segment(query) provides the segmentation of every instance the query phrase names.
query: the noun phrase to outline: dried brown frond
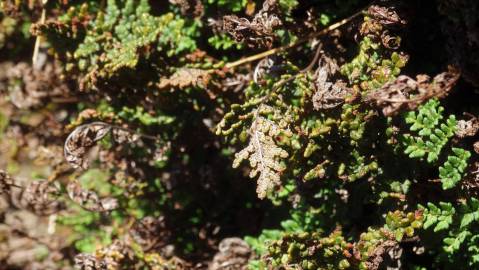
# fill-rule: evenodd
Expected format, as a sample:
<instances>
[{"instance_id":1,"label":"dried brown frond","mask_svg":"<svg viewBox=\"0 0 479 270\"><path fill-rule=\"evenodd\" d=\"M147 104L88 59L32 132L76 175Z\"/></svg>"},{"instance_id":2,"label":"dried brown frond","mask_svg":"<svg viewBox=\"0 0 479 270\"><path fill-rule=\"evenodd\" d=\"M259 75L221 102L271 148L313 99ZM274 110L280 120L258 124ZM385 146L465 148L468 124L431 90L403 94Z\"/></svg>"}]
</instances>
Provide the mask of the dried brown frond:
<instances>
[{"instance_id":1,"label":"dried brown frond","mask_svg":"<svg viewBox=\"0 0 479 270\"><path fill-rule=\"evenodd\" d=\"M75 266L77 269L88 270L114 270L119 269L122 265L122 261L129 257L131 250L125 242L121 240L114 240L113 243L96 251L95 254L90 254L82 253L75 256Z\"/></svg>"},{"instance_id":2,"label":"dried brown frond","mask_svg":"<svg viewBox=\"0 0 479 270\"><path fill-rule=\"evenodd\" d=\"M396 7L392 5L385 7L386 6L372 5L368 8L367 13L367 15L374 20L378 22L382 25L388 26L388 27L407 24L407 22L399 16L398 12Z\"/></svg>"},{"instance_id":3,"label":"dried brown frond","mask_svg":"<svg viewBox=\"0 0 479 270\"><path fill-rule=\"evenodd\" d=\"M242 161L248 159L251 167L250 177L254 178L259 174L257 181L257 193L259 198L265 198L268 192L281 185L280 177L285 168L281 163L281 160L288 157L288 153L276 144L276 138L281 134L287 134L290 132L287 128L287 121L283 118L280 123L276 123L260 115L259 111L268 110L274 110L267 105L261 105L256 114L257 114L249 131L250 141L248 145L239 152L235 154L235 159L233 163L233 167L237 168Z\"/></svg>"},{"instance_id":4,"label":"dried brown frond","mask_svg":"<svg viewBox=\"0 0 479 270\"><path fill-rule=\"evenodd\" d=\"M71 200L78 204L83 208L87 210L97 212L101 212L110 211L118 208L119 206L118 200L115 198L100 198L98 194L92 191L83 189L80 184L77 180L73 180L68 183L67 188L67 193Z\"/></svg>"},{"instance_id":5,"label":"dried brown frond","mask_svg":"<svg viewBox=\"0 0 479 270\"><path fill-rule=\"evenodd\" d=\"M148 269L155 270L166 270L173 269L177 270L200 269L204 269L202 268L194 268L192 265L177 257L173 257L169 259L166 259L159 254L157 253L149 253L145 254L145 260L149 267Z\"/></svg>"},{"instance_id":6,"label":"dried brown frond","mask_svg":"<svg viewBox=\"0 0 479 270\"><path fill-rule=\"evenodd\" d=\"M314 109L318 110L335 108L343 103L351 92L350 90L344 82L340 80L336 81L335 83L331 82L330 77L334 76L339 69L339 68L335 61L328 57L323 55L320 59L319 67L315 73L313 79L314 80L313 87L315 89L315 93L313 97L313 103Z\"/></svg>"},{"instance_id":7,"label":"dried brown frond","mask_svg":"<svg viewBox=\"0 0 479 270\"><path fill-rule=\"evenodd\" d=\"M214 257L212 262L209 266L208 270L238 270L247 269L248 261L252 253L250 248L246 242L240 238L233 237L231 238L226 238L221 241L219 245L219 250Z\"/></svg>"},{"instance_id":8,"label":"dried brown frond","mask_svg":"<svg viewBox=\"0 0 479 270\"><path fill-rule=\"evenodd\" d=\"M368 36L376 42L381 42L387 49L398 49L401 41L399 37L394 34L394 30L404 27L408 22L400 16L399 11L400 9L396 3L391 3L386 6L376 5L371 5L366 12L367 16L360 29L360 34L364 36Z\"/></svg>"},{"instance_id":9,"label":"dried brown frond","mask_svg":"<svg viewBox=\"0 0 479 270\"><path fill-rule=\"evenodd\" d=\"M85 155L86 155L88 151L96 142L100 140L104 137L110 132L111 128L109 124L101 122L93 122L76 127L74 131L68 136L65 142L64 149L64 155L66 159L72 167L77 168L86 169L88 166L88 161Z\"/></svg>"},{"instance_id":10,"label":"dried brown frond","mask_svg":"<svg viewBox=\"0 0 479 270\"><path fill-rule=\"evenodd\" d=\"M401 109L410 110L414 110L420 105L432 98L442 98L448 95L448 94L459 78L460 74L457 70L451 68L448 72L444 72L434 77L431 82L430 79L427 75L417 75L417 81L405 75L401 75L395 80L393 82L387 83L380 89L369 92L364 99L367 102L373 104L382 109L384 115L389 116L397 114Z\"/></svg>"},{"instance_id":11,"label":"dried brown frond","mask_svg":"<svg viewBox=\"0 0 479 270\"><path fill-rule=\"evenodd\" d=\"M229 33L238 42L245 42L249 47L258 48L271 48L274 38L274 29L283 24L276 14L278 10L278 4L276 0L266 0L263 4L263 8L255 15L252 21L245 18L240 18L234 15L223 16L223 30Z\"/></svg>"},{"instance_id":12,"label":"dried brown frond","mask_svg":"<svg viewBox=\"0 0 479 270\"><path fill-rule=\"evenodd\" d=\"M455 134L460 138L471 137L475 136L479 130L479 119L475 117L474 117L469 120L459 120L457 123Z\"/></svg>"},{"instance_id":13,"label":"dried brown frond","mask_svg":"<svg viewBox=\"0 0 479 270\"><path fill-rule=\"evenodd\" d=\"M15 179L2 170L0 170L0 194L7 194L9 203L13 206L30 211L37 215L50 215L64 209L64 204L59 198L61 194L60 190L50 182L43 180L29 182L25 187L16 183ZM16 187L16 191L12 191L12 187Z\"/></svg>"}]
</instances>

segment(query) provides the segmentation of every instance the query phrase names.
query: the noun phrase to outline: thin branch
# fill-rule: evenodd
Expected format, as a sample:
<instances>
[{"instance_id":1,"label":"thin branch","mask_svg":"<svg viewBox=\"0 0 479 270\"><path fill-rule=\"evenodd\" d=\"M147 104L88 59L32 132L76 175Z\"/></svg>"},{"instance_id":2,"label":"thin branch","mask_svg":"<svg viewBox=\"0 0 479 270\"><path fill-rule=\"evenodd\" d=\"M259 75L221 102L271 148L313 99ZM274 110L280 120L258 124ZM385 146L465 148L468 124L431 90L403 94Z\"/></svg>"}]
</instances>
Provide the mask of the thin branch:
<instances>
[{"instance_id":1,"label":"thin branch","mask_svg":"<svg viewBox=\"0 0 479 270\"><path fill-rule=\"evenodd\" d=\"M286 79L281 80L274 85L272 92L276 91L276 90L282 86L298 77L299 75L304 74L308 72L314 67L318 60L319 59L322 48L322 44L320 43L319 43L314 56L313 59L308 66L301 70L296 74Z\"/></svg>"},{"instance_id":2,"label":"thin branch","mask_svg":"<svg viewBox=\"0 0 479 270\"><path fill-rule=\"evenodd\" d=\"M261 59L295 47L304 43L314 38L328 33L346 24L351 21L355 18L363 13L364 9L361 10L346 18L329 26L321 31L313 33L297 41L297 42L273 49L254 55L226 64L225 67L229 69L251 62Z\"/></svg>"}]
</instances>

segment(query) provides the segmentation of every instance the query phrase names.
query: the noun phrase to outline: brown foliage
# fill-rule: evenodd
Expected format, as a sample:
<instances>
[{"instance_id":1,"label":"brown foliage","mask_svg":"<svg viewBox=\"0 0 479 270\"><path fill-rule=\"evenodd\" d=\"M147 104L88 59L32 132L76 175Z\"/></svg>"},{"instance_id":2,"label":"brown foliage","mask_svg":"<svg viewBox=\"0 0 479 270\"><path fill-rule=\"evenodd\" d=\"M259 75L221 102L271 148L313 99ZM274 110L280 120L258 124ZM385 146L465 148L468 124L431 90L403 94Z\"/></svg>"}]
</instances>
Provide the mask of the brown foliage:
<instances>
[{"instance_id":1,"label":"brown foliage","mask_svg":"<svg viewBox=\"0 0 479 270\"><path fill-rule=\"evenodd\" d=\"M73 180L68 183L67 187L67 191L70 198L72 200L83 208L90 211L99 212L111 211L119 207L117 199L113 198L100 198L98 194L92 191L86 190L82 188L80 184L77 180Z\"/></svg>"},{"instance_id":2,"label":"brown foliage","mask_svg":"<svg viewBox=\"0 0 479 270\"><path fill-rule=\"evenodd\" d=\"M234 15L223 16L223 30L229 33L238 42L245 42L249 47L258 48L269 48L272 46L274 38L274 29L282 24L282 23L278 16L274 14L278 8L278 4L276 0L268 0L263 3L263 7L254 17L252 21L245 18L240 18Z\"/></svg>"},{"instance_id":3,"label":"brown foliage","mask_svg":"<svg viewBox=\"0 0 479 270\"><path fill-rule=\"evenodd\" d=\"M74 131L68 136L65 142L64 149L64 155L66 159L72 167L77 168L86 169L88 166L88 161L85 156L87 152L96 142L100 140L104 137L109 133L111 129L111 125L101 122L93 122L76 127Z\"/></svg>"},{"instance_id":4,"label":"brown foliage","mask_svg":"<svg viewBox=\"0 0 479 270\"><path fill-rule=\"evenodd\" d=\"M339 80L334 83L330 79L339 69L335 61L334 61L328 57L324 56L320 58L319 67L315 73L313 78L314 82L313 86L315 90L315 93L313 97L313 103L314 109L318 110L335 108L343 103L348 95L352 91L345 85L347 84Z\"/></svg>"},{"instance_id":5,"label":"brown foliage","mask_svg":"<svg viewBox=\"0 0 479 270\"><path fill-rule=\"evenodd\" d=\"M448 94L459 78L460 74L457 70L451 69L448 71L440 74L434 77L432 81L428 75L417 75L417 81L405 75L401 75L395 80L393 82L387 83L380 89L369 92L366 96L364 100L382 109L382 111L385 116L389 116L397 114L401 109L414 110L420 105L432 98L443 98Z\"/></svg>"},{"instance_id":6,"label":"brown foliage","mask_svg":"<svg viewBox=\"0 0 479 270\"><path fill-rule=\"evenodd\" d=\"M239 238L231 237L233 238L226 238L221 241L219 245L219 249L208 269L211 270L232 270L247 269L248 261L252 253L250 248L246 242Z\"/></svg>"}]
</instances>

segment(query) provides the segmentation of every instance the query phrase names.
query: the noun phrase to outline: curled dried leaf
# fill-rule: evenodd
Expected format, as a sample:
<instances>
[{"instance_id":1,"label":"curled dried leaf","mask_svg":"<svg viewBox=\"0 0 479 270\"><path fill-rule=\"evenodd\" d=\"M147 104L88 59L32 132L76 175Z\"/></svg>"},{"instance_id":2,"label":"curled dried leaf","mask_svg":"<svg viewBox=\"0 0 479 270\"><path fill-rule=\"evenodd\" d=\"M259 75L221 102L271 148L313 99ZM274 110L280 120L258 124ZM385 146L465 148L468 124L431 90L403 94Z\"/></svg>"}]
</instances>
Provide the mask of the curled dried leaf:
<instances>
[{"instance_id":1,"label":"curled dried leaf","mask_svg":"<svg viewBox=\"0 0 479 270\"><path fill-rule=\"evenodd\" d=\"M342 104L350 92L345 83L339 80L334 83L331 82L329 78L337 72L339 68L335 61L326 56L322 56L319 63L319 67L315 73L313 79L314 80L313 87L315 89L315 93L313 97L313 105L316 110L326 109L330 109L338 106Z\"/></svg>"},{"instance_id":2,"label":"curled dried leaf","mask_svg":"<svg viewBox=\"0 0 479 270\"><path fill-rule=\"evenodd\" d=\"M111 127L109 124L102 122L94 122L82 125L75 128L75 129L67 138L65 142L64 149L64 155L69 164L73 167L76 168L86 169L88 166L88 161L85 156L90 148L98 141L105 137L111 129Z\"/></svg>"},{"instance_id":3,"label":"curled dried leaf","mask_svg":"<svg viewBox=\"0 0 479 270\"><path fill-rule=\"evenodd\" d=\"M277 12L278 6L276 0L266 0L263 4L263 8L255 15L252 22L245 18L240 18L234 15L224 16L223 19L223 30L227 32L234 37L237 42L245 42L250 47L271 48L274 38L274 29L283 24L282 23L278 16L273 13Z\"/></svg>"},{"instance_id":4,"label":"curled dried leaf","mask_svg":"<svg viewBox=\"0 0 479 270\"><path fill-rule=\"evenodd\" d=\"M273 59L269 57L267 57L259 61L254 70L253 77L254 82L258 84L263 78L265 74L267 74L272 67L273 67L274 63Z\"/></svg>"},{"instance_id":5,"label":"curled dried leaf","mask_svg":"<svg viewBox=\"0 0 479 270\"><path fill-rule=\"evenodd\" d=\"M391 36L388 30L386 30L381 33L381 41L383 45L385 48L395 50L399 48L400 46L401 41L400 37L392 35Z\"/></svg>"},{"instance_id":6,"label":"curled dried leaf","mask_svg":"<svg viewBox=\"0 0 479 270\"><path fill-rule=\"evenodd\" d=\"M459 138L472 137L476 135L479 130L479 119L478 119L474 117L475 118L473 118L469 120L459 120L457 123L457 127L455 133Z\"/></svg>"},{"instance_id":7,"label":"curled dried leaf","mask_svg":"<svg viewBox=\"0 0 479 270\"><path fill-rule=\"evenodd\" d=\"M113 210L118 208L119 206L118 200L114 198L100 198L98 194L92 191L86 190L82 188L80 184L77 180L72 180L74 181L69 182L67 186L67 192L71 200L78 204L83 208L90 211L99 212L104 212Z\"/></svg>"},{"instance_id":8,"label":"curled dried leaf","mask_svg":"<svg viewBox=\"0 0 479 270\"><path fill-rule=\"evenodd\" d=\"M364 100L373 104L381 108L385 116L389 116L397 114L401 109L414 110L420 105L432 98L443 98L448 94L459 78L460 74L457 70L451 69L447 72L444 72L434 77L432 83L427 75L417 75L417 81L405 75L402 75L392 82L386 84L380 89L368 93Z\"/></svg>"},{"instance_id":9,"label":"curled dried leaf","mask_svg":"<svg viewBox=\"0 0 479 270\"><path fill-rule=\"evenodd\" d=\"M386 6L372 5L368 8L367 13L367 15L382 25L389 26L403 25L407 22L399 16L395 6Z\"/></svg>"}]
</instances>

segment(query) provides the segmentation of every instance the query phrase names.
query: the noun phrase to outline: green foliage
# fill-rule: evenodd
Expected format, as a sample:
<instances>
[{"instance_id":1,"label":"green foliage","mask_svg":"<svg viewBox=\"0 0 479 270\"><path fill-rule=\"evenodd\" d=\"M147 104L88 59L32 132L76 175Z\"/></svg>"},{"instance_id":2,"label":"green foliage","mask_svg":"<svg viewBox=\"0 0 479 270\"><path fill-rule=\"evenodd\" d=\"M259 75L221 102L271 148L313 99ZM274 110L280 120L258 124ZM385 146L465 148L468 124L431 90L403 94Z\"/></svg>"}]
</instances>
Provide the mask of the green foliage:
<instances>
[{"instance_id":1,"label":"green foliage","mask_svg":"<svg viewBox=\"0 0 479 270\"><path fill-rule=\"evenodd\" d=\"M374 89L379 87L390 80L392 76L398 76L401 69L405 66L408 58L395 52L391 54L390 59L385 59L380 55L381 46L373 42L370 37L366 37L360 42L358 55L350 62L341 67L341 73L347 77L351 83L367 82L362 85L367 87L367 89Z\"/></svg>"},{"instance_id":2,"label":"green foliage","mask_svg":"<svg viewBox=\"0 0 479 270\"><path fill-rule=\"evenodd\" d=\"M303 269L347 269L350 265L346 259L341 259L343 255L344 251L348 249L348 244L345 240L340 231L336 231L327 237L323 238L314 233L303 233L287 234L279 241L270 246L268 255L271 259L271 267L287 266L294 266ZM316 251L313 253L308 252L308 249Z\"/></svg>"},{"instance_id":3,"label":"green foliage","mask_svg":"<svg viewBox=\"0 0 479 270\"><path fill-rule=\"evenodd\" d=\"M407 74L417 71L432 73L445 65L443 55L434 63L421 63L422 44L414 43L424 27L422 20L435 27L441 23L428 21L431 11L416 10L419 6L399 1L376 1L367 4L357 0L319 1L287 0L265 1L189 0L153 1L142 0L50 1L45 5L34 1L0 0L0 55L9 59L0 61L0 165L10 171L49 179L44 183L57 185L61 208L45 222L62 240L40 259L49 266L7 265L7 269L54 268L49 265L83 268L134 269L179 270L207 264L212 270L225 269L287 269L476 269L479 261L479 201L473 197L477 194L477 158L472 156L477 135L476 102L472 99L463 108L454 101L474 95L470 92L447 96L457 81L458 72L443 72L431 79L422 73L414 80L401 80L407 64ZM25 188L23 183L10 183L0 167L0 193L10 196L10 189L20 189L20 198L6 198L17 204L6 212L2 222L10 221L12 212L50 206L48 189ZM408 29L408 43L403 47L400 40L408 20L409 7L422 19L415 21L421 27ZM90 161L84 170L73 169L62 154ZM274 49L262 54L257 45L267 40ZM443 37L439 27L427 28L431 38ZM0 227L0 237L7 244L16 242ZM355 18L332 25L356 12L362 4L366 6ZM15 101L31 101L35 106L19 109ZM101 205L87 210L79 206L93 201ZM381 106L394 104L395 113L387 114ZM53 239L53 235L42 232L38 242ZM114 201L119 205L108 209L101 204ZM11 49L18 42L27 52ZM34 50L36 67L28 65ZM79 182L74 193L68 184ZM367 101L376 92L378 102ZM467 112L470 120L457 119ZM29 33L37 37L36 46ZM409 62L408 50L414 58Z\"/></svg>"},{"instance_id":4,"label":"green foliage","mask_svg":"<svg viewBox=\"0 0 479 270\"><path fill-rule=\"evenodd\" d=\"M451 203L440 202L438 207L432 203L427 204L428 208L424 208L424 215L425 219L424 224L424 228L427 229L432 226L434 226L434 232L447 229L449 228L453 221L453 216L455 213L455 209Z\"/></svg>"},{"instance_id":5,"label":"green foliage","mask_svg":"<svg viewBox=\"0 0 479 270\"><path fill-rule=\"evenodd\" d=\"M242 10L246 5L249 2L246 0L233 1L225 0L208 0L208 3L213 5L217 5L217 6L226 8L232 11L233 12L238 12Z\"/></svg>"},{"instance_id":6,"label":"green foliage","mask_svg":"<svg viewBox=\"0 0 479 270\"><path fill-rule=\"evenodd\" d=\"M269 265L273 267L297 267L303 269L369 269L371 265L369 259L379 250L384 249L385 246L393 247L405 237L413 237L416 230L422 228L422 214L419 212L406 214L400 211L387 213L385 228L378 229L368 228L367 232L362 233L357 244L349 243L342 234L341 230L336 230L326 237L321 237L320 233L312 232L301 232L285 233L281 239L273 242L268 248Z\"/></svg>"},{"instance_id":7,"label":"green foliage","mask_svg":"<svg viewBox=\"0 0 479 270\"><path fill-rule=\"evenodd\" d=\"M149 68L158 69L154 63L158 58L158 54L164 54L167 58L185 52L190 52L197 47L192 37L196 32L196 24L187 25L185 20L171 13L167 13L161 16L154 16L150 14L150 7L147 0L128 0L121 4L114 0L109 0L104 11L100 9L94 19L83 29L85 33L77 48L66 54L72 60L66 69L73 71L77 69L86 75L82 80L85 88L93 87L102 80L110 80L126 70L134 71L144 61L149 62ZM54 25L47 24L38 26L40 34L50 36L63 34L57 30ZM64 27L76 20L81 19L85 11L71 12L63 20ZM63 45L61 43L54 43L53 46ZM80 9L88 9L84 4Z\"/></svg>"},{"instance_id":8,"label":"green foliage","mask_svg":"<svg viewBox=\"0 0 479 270\"><path fill-rule=\"evenodd\" d=\"M159 114L156 117L144 111L144 108L140 107L132 108L124 107L121 111L117 113L118 116L130 122L133 121L139 121L143 125L147 126L156 125L167 125L172 123L175 121L175 117L164 114L160 111L156 112Z\"/></svg>"},{"instance_id":9,"label":"green foliage","mask_svg":"<svg viewBox=\"0 0 479 270\"><path fill-rule=\"evenodd\" d=\"M455 187L458 182L462 179L462 174L468 165L467 162L471 155L469 151L459 148L452 148L453 155L448 156L446 161L443 166L439 166L439 176L441 180L443 189L449 189Z\"/></svg>"},{"instance_id":10,"label":"green foliage","mask_svg":"<svg viewBox=\"0 0 479 270\"><path fill-rule=\"evenodd\" d=\"M406 123L410 124L410 129L413 133L403 135L402 140L405 147L404 153L408 155L412 158L420 158L427 157L427 162L431 163L438 160L441 151L455 132L457 123L455 116L451 115L443 122L443 114L444 108L439 105L439 101L433 99L420 107L417 113L413 111L407 113L405 119Z\"/></svg>"},{"instance_id":11,"label":"green foliage","mask_svg":"<svg viewBox=\"0 0 479 270\"><path fill-rule=\"evenodd\" d=\"M209 38L208 41L215 49L219 49L226 50L231 48L235 48L238 50L243 48L243 46L241 43L237 43L231 38L222 32L221 34L217 34Z\"/></svg>"},{"instance_id":12,"label":"green foliage","mask_svg":"<svg viewBox=\"0 0 479 270\"><path fill-rule=\"evenodd\" d=\"M424 208L424 215L425 219L424 228L433 228L434 232L442 231L446 236L442 238L442 250L444 257L441 259L449 263L454 262L458 258L462 258L466 260L465 266L477 266L479 261L476 255L478 243L477 242L477 231L476 227L479 220L479 201L475 198L471 198L461 203L457 206L454 206L450 203L440 202L438 207L431 203L428 203L428 208Z\"/></svg>"}]
</instances>

